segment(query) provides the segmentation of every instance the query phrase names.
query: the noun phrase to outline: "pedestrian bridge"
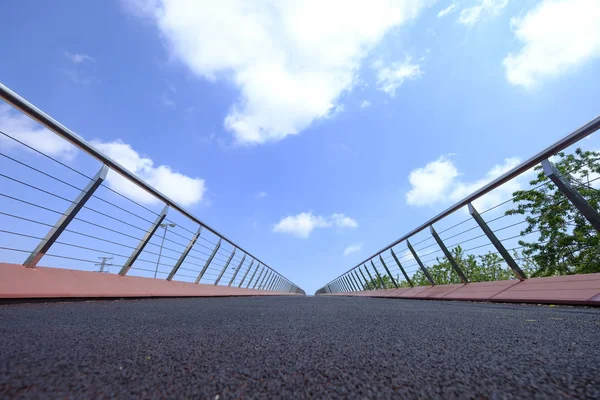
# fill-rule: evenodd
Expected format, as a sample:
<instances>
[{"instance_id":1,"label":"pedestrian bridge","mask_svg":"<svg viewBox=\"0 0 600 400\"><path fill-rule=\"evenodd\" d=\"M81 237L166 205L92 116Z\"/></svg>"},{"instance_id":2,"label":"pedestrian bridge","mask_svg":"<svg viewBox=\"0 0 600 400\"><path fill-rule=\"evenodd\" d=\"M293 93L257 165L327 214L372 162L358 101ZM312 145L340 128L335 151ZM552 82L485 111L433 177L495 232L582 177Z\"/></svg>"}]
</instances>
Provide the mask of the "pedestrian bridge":
<instances>
[{"instance_id":1,"label":"pedestrian bridge","mask_svg":"<svg viewBox=\"0 0 600 400\"><path fill-rule=\"evenodd\" d=\"M280 271L188 211L16 93L0 83L0 97L13 108L72 145L86 160L79 169L54 157L19 132L0 131L0 284L1 398L77 397L306 398L372 398L555 397L600 398L598 339L600 294L600 194L600 154L585 148L583 139L600 129L600 117L584 125L327 282L312 297ZM153 206L142 204L123 191L106 184L108 173L154 198ZM507 199L498 199L498 189L518 181L524 183Z\"/></svg>"}]
</instances>

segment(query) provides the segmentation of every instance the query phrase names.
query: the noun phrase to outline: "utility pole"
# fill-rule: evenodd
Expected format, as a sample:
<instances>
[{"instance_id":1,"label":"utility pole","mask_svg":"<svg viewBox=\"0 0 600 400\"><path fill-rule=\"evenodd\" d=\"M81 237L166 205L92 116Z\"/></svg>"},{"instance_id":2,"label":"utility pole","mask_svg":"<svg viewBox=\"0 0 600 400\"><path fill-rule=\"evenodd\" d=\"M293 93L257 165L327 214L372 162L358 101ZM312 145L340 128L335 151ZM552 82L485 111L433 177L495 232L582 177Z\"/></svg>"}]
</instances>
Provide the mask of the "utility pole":
<instances>
[{"instance_id":1,"label":"utility pole","mask_svg":"<svg viewBox=\"0 0 600 400\"><path fill-rule=\"evenodd\" d=\"M93 265L100 266L100 270L96 272L107 273L109 272L108 267L105 271L105 267L113 266L113 264L111 263L107 263L107 260L111 260L114 258L112 257L97 257L102 260L100 263L96 263Z\"/></svg>"}]
</instances>

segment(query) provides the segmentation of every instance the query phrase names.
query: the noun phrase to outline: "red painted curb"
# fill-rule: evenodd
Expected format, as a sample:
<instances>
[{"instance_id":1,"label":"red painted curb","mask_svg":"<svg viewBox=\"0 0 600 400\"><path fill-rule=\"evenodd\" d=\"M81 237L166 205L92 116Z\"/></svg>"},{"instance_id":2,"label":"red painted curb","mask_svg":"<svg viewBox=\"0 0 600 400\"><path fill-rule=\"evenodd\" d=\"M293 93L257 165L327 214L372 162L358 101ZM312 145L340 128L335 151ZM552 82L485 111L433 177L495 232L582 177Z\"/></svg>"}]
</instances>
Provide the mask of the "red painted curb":
<instances>
[{"instance_id":1,"label":"red painted curb","mask_svg":"<svg viewBox=\"0 0 600 400\"><path fill-rule=\"evenodd\" d=\"M128 276L124 276L94 272L43 267L29 268L14 264L0 263L0 299L76 298L172 297L202 297L296 295L296 293L287 293L201 284Z\"/></svg>"},{"instance_id":2,"label":"red painted curb","mask_svg":"<svg viewBox=\"0 0 600 400\"><path fill-rule=\"evenodd\" d=\"M489 282L482 282L465 284L439 285L432 287L419 287L345 293L326 294L328 295L377 297L411 299L448 300L477 301L557 304L590 305L600 306L600 273L536 278L531 278L524 281L513 280Z\"/></svg>"}]
</instances>

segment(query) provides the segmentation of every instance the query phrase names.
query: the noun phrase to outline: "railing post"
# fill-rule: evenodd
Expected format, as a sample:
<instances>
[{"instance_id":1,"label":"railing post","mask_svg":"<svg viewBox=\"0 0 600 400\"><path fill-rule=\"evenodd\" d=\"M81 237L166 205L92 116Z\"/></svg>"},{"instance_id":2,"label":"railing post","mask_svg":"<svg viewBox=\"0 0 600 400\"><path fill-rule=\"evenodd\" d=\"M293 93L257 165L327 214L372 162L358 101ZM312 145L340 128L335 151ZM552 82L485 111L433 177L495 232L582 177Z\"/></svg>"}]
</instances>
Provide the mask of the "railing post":
<instances>
[{"instance_id":1,"label":"railing post","mask_svg":"<svg viewBox=\"0 0 600 400\"><path fill-rule=\"evenodd\" d=\"M359 267L358 266L358 271L359 271L365 283L365 289L370 291L371 290L372 290L369 284L369 281L366 279L364 274L361 268Z\"/></svg>"},{"instance_id":2,"label":"railing post","mask_svg":"<svg viewBox=\"0 0 600 400\"><path fill-rule=\"evenodd\" d=\"M409 249L411 253L417 262L422 271L432 286L435 286L435 283L424 265L421 261L416 252L410 243L408 239L407 238L406 242Z\"/></svg>"},{"instance_id":3,"label":"railing post","mask_svg":"<svg viewBox=\"0 0 600 400\"><path fill-rule=\"evenodd\" d=\"M228 259L226 263L222 269L219 275L214 284L214 285L218 285L224 273L228 267L230 263L236 252L237 248L235 246L234 248Z\"/></svg>"},{"instance_id":4,"label":"railing post","mask_svg":"<svg viewBox=\"0 0 600 400\"><path fill-rule=\"evenodd\" d=\"M165 205L162 211L157 217L153 225L149 229L139 243L121 269L118 275L125 276L133 264L142 252L149 241L158 228L165 218L169 209L169 205Z\"/></svg>"},{"instance_id":5,"label":"railing post","mask_svg":"<svg viewBox=\"0 0 600 400\"><path fill-rule=\"evenodd\" d=\"M270 271L268 270L267 270L258 286L258 290L262 290L263 284L268 275L269 275Z\"/></svg>"},{"instance_id":6,"label":"railing post","mask_svg":"<svg viewBox=\"0 0 600 400\"><path fill-rule=\"evenodd\" d=\"M600 215L581 195L559 172L547 159L541 162L545 175L552 180L555 185L562 193L580 212L599 233L600 231Z\"/></svg>"},{"instance_id":7,"label":"railing post","mask_svg":"<svg viewBox=\"0 0 600 400\"><path fill-rule=\"evenodd\" d=\"M248 275L248 274L252 268L253 263L254 264L254 260L253 258L252 262L246 271L246 272L243 277L242 275L242 279L239 284L238 287L242 287L242 282L243 284L245 280Z\"/></svg>"},{"instance_id":8,"label":"railing post","mask_svg":"<svg viewBox=\"0 0 600 400\"><path fill-rule=\"evenodd\" d=\"M54 243L85 204L93 195L96 190L106 178L109 169L107 165L103 165L95 176L80 193L54 225L31 253L22 265L29 268L35 268L37 264Z\"/></svg>"},{"instance_id":9,"label":"railing post","mask_svg":"<svg viewBox=\"0 0 600 400\"><path fill-rule=\"evenodd\" d=\"M371 258L370 262L374 270L375 271L381 285L381 288L385 290L387 288L379 272L375 266L373 261Z\"/></svg>"},{"instance_id":10,"label":"railing post","mask_svg":"<svg viewBox=\"0 0 600 400\"><path fill-rule=\"evenodd\" d=\"M190 241L173 268L169 274L166 280L171 281L184 261L190 251L196 242L201 233L202 227L201 225Z\"/></svg>"},{"instance_id":11,"label":"railing post","mask_svg":"<svg viewBox=\"0 0 600 400\"><path fill-rule=\"evenodd\" d=\"M245 279L250 271L252 266L252 264L248 269L246 273L238 286L238 288L241 288L242 284L244 283ZM251 277L250 282L249 280L248 284L248 286L251 281L251 280L254 275L254 274L260 265L260 263L257 263L257 267L256 267L255 271Z\"/></svg>"},{"instance_id":12,"label":"railing post","mask_svg":"<svg viewBox=\"0 0 600 400\"><path fill-rule=\"evenodd\" d=\"M405 279L409 284L411 287L415 287L414 286L411 280L407 274L405 270L401 264L394 251L390 247L390 251L396 263L403 274L405 278Z\"/></svg>"},{"instance_id":13,"label":"railing post","mask_svg":"<svg viewBox=\"0 0 600 400\"><path fill-rule=\"evenodd\" d=\"M452 266L459 277L462 283L465 284L469 283L467 278L458 264L437 233L432 224L430 227L430 231L435 240Z\"/></svg>"},{"instance_id":14,"label":"railing post","mask_svg":"<svg viewBox=\"0 0 600 400\"><path fill-rule=\"evenodd\" d=\"M470 202L468 205L469 214L470 213L482 230L487 237L504 259L507 264L513 271L519 280L525 280L526 276L506 249L490 228Z\"/></svg>"},{"instance_id":15,"label":"railing post","mask_svg":"<svg viewBox=\"0 0 600 400\"><path fill-rule=\"evenodd\" d=\"M264 286L264 290L266 291L270 291L270 287L276 275L273 271L269 276L269 277L266 281Z\"/></svg>"},{"instance_id":16,"label":"railing post","mask_svg":"<svg viewBox=\"0 0 600 400\"><path fill-rule=\"evenodd\" d=\"M354 291L359 291L358 287L356 287L356 286L352 281L349 274L345 276L346 281L348 282L350 286L353 290Z\"/></svg>"},{"instance_id":17,"label":"railing post","mask_svg":"<svg viewBox=\"0 0 600 400\"><path fill-rule=\"evenodd\" d=\"M383 259L383 258L380 253L380 256L379 254L380 261L384 267L394 286L397 288L399 287L396 281L393 276L390 272L386 264Z\"/></svg>"},{"instance_id":18,"label":"railing post","mask_svg":"<svg viewBox=\"0 0 600 400\"><path fill-rule=\"evenodd\" d=\"M228 284L228 287L230 287L236 276L238 272L242 267L244 262L245 262L246 254L244 254L240 262L236 268L234 273Z\"/></svg>"},{"instance_id":19,"label":"railing post","mask_svg":"<svg viewBox=\"0 0 600 400\"><path fill-rule=\"evenodd\" d=\"M265 266L263 266L260 273L259 274L252 288L253 289L255 289L260 280L260 279L264 272L265 268Z\"/></svg>"},{"instance_id":20,"label":"railing post","mask_svg":"<svg viewBox=\"0 0 600 400\"><path fill-rule=\"evenodd\" d=\"M267 290L272 291L274 291L274 287L277 280L278 276L276 273L271 281L270 285L269 285Z\"/></svg>"},{"instance_id":21,"label":"railing post","mask_svg":"<svg viewBox=\"0 0 600 400\"><path fill-rule=\"evenodd\" d=\"M332 293L332 290L330 285L328 283L327 288L328 288L330 293Z\"/></svg>"},{"instance_id":22,"label":"railing post","mask_svg":"<svg viewBox=\"0 0 600 400\"><path fill-rule=\"evenodd\" d=\"M256 270L257 272L260 267L260 263L257 263L256 266L256 268L254 268L254 271L250 277L250 279L246 285L246 289L248 289L248 288L252 282L252 279L254 279L254 275L256 275ZM238 287L242 287L242 285L243 281L242 281ZM250 268L248 268L248 271L250 271Z\"/></svg>"},{"instance_id":23,"label":"railing post","mask_svg":"<svg viewBox=\"0 0 600 400\"><path fill-rule=\"evenodd\" d=\"M354 281L357 285L359 287L359 291L363 291L365 290L363 285L361 283L360 285L360 280L357 275L356 270L355 270L351 272L351 275Z\"/></svg>"},{"instance_id":24,"label":"railing post","mask_svg":"<svg viewBox=\"0 0 600 400\"><path fill-rule=\"evenodd\" d=\"M207 260L203 268L195 281L196 284L198 284L202 278L206 271L216 254L221 245L221 240L220 238L208 259Z\"/></svg>"},{"instance_id":25,"label":"railing post","mask_svg":"<svg viewBox=\"0 0 600 400\"><path fill-rule=\"evenodd\" d=\"M369 286L373 287L376 291L377 287L376 282L373 278L365 262L364 267L368 275L370 280L369 281Z\"/></svg>"}]
</instances>

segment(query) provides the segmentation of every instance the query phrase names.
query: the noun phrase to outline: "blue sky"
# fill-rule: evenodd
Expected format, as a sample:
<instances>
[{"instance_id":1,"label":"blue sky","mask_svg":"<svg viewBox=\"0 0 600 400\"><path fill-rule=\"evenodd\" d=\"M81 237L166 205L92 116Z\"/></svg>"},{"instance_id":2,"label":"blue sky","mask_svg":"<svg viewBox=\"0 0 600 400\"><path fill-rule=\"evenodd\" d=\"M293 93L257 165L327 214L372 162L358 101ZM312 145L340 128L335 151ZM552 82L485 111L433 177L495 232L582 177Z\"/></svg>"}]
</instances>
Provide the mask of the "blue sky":
<instances>
[{"instance_id":1,"label":"blue sky","mask_svg":"<svg viewBox=\"0 0 600 400\"><path fill-rule=\"evenodd\" d=\"M1 41L0 80L164 192L311 293L327 281L522 160L597 116L600 96L600 3L596 0L549 1L467 0L461 1L319 2L222 2L130 0L99 2L25 0L0 3L10 40ZM34 142L70 165L94 173L99 166L54 140L39 136ZM0 127L17 133L41 131L23 121L14 110L0 109ZM146 205L158 207L145 195L126 187L113 176L108 183ZM517 186L498 192L496 200L506 198Z\"/></svg>"}]
</instances>

